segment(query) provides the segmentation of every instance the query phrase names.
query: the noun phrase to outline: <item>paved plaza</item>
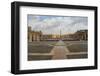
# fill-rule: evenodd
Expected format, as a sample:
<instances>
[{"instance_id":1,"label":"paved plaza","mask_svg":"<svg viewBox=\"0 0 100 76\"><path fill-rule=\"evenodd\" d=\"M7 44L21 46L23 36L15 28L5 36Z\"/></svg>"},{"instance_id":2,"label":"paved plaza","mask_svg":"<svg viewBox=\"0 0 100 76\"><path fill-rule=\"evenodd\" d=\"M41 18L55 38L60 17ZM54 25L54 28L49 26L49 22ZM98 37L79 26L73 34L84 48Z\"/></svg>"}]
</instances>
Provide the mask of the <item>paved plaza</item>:
<instances>
[{"instance_id":1,"label":"paved plaza","mask_svg":"<svg viewBox=\"0 0 100 76\"><path fill-rule=\"evenodd\" d=\"M52 59L66 59L67 58L66 53L69 53L69 51L66 46L66 44L62 41L61 40L57 42L54 47L51 51L52 55L53 55Z\"/></svg>"},{"instance_id":2,"label":"paved plaza","mask_svg":"<svg viewBox=\"0 0 100 76\"><path fill-rule=\"evenodd\" d=\"M28 58L29 62L31 60L48 60L63 59L72 59L87 58L88 57L87 52L88 52L87 48L88 50L87 45L87 41L64 41L60 40L58 41L47 41L33 42L28 44Z\"/></svg>"}]
</instances>

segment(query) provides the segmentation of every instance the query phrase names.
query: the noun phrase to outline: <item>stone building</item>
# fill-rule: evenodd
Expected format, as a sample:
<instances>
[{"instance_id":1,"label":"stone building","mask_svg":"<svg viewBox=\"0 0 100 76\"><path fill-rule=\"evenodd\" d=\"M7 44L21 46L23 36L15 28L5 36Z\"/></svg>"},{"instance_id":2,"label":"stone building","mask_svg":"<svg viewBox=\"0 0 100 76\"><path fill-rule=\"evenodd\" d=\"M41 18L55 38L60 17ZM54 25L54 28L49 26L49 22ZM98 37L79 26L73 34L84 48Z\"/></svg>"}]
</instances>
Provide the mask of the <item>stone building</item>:
<instances>
[{"instance_id":1,"label":"stone building","mask_svg":"<svg viewBox=\"0 0 100 76\"><path fill-rule=\"evenodd\" d=\"M75 33L77 39L78 38L80 40L88 40L88 30L80 30Z\"/></svg>"},{"instance_id":2,"label":"stone building","mask_svg":"<svg viewBox=\"0 0 100 76\"><path fill-rule=\"evenodd\" d=\"M44 34L46 35L42 35L41 38L43 40L59 40L60 39L60 35L56 34L58 35L52 34Z\"/></svg>"},{"instance_id":3,"label":"stone building","mask_svg":"<svg viewBox=\"0 0 100 76\"><path fill-rule=\"evenodd\" d=\"M88 30L80 30L78 31L73 34L73 38L77 40L88 40Z\"/></svg>"},{"instance_id":4,"label":"stone building","mask_svg":"<svg viewBox=\"0 0 100 76\"><path fill-rule=\"evenodd\" d=\"M42 34L42 32L40 31L32 31L31 27L28 27L28 42L38 41L51 40L61 40L59 39L66 40L88 40L88 30L79 30L76 32L72 34L67 34L63 35L59 34Z\"/></svg>"},{"instance_id":5,"label":"stone building","mask_svg":"<svg viewBox=\"0 0 100 76\"><path fill-rule=\"evenodd\" d=\"M28 27L28 42L38 41L42 40L41 39L42 32L41 31L37 32L39 31L33 31L32 32L31 27Z\"/></svg>"},{"instance_id":6,"label":"stone building","mask_svg":"<svg viewBox=\"0 0 100 76\"><path fill-rule=\"evenodd\" d=\"M71 40L75 41L76 40L88 40L88 30L78 30L78 31L72 34L70 34L62 35L62 40L69 40L67 41Z\"/></svg>"}]
</instances>

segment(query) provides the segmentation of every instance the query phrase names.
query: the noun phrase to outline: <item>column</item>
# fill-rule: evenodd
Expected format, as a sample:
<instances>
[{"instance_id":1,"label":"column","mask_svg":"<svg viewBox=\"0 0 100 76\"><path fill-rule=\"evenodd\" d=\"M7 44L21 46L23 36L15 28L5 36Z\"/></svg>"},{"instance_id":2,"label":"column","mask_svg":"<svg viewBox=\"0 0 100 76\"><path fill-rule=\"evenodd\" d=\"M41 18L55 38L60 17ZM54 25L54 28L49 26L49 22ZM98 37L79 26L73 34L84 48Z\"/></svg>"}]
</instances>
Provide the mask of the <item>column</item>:
<instances>
[{"instance_id":1,"label":"column","mask_svg":"<svg viewBox=\"0 0 100 76\"><path fill-rule=\"evenodd\" d=\"M32 42L32 34L29 34L29 42Z\"/></svg>"}]
</instances>

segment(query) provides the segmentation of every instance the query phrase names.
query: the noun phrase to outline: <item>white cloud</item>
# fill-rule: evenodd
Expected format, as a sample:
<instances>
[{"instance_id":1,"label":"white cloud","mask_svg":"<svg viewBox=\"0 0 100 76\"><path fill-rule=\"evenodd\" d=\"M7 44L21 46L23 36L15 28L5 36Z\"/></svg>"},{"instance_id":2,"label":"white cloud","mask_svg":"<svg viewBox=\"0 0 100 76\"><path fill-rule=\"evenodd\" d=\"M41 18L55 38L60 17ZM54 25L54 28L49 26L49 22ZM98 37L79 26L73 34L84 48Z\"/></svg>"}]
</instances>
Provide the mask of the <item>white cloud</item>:
<instances>
[{"instance_id":1,"label":"white cloud","mask_svg":"<svg viewBox=\"0 0 100 76\"><path fill-rule=\"evenodd\" d=\"M81 29L87 29L87 24L88 20L87 17L70 17L72 16L65 17L61 17L63 16L59 17L55 16L51 17L49 16L45 16L41 21L40 18L41 15L37 17L38 16L30 15L33 17L28 17L28 26L31 26L32 28L32 30L39 31L41 31L45 34L59 34L60 33L60 29L61 30L63 34L71 33ZM30 16L29 14L28 16Z\"/></svg>"}]
</instances>

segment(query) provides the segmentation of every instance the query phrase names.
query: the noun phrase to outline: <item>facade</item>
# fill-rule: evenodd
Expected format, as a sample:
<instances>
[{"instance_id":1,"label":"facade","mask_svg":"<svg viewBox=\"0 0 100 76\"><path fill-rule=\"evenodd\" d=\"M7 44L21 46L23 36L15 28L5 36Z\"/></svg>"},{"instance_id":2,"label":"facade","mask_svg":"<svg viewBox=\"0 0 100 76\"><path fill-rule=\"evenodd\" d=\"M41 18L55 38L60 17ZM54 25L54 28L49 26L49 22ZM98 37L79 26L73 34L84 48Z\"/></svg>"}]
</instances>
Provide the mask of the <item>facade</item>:
<instances>
[{"instance_id":1,"label":"facade","mask_svg":"<svg viewBox=\"0 0 100 76\"><path fill-rule=\"evenodd\" d=\"M28 26L28 42L38 41L42 40L41 39L42 32L41 31L37 32L38 31L32 31L30 26L29 28Z\"/></svg>"},{"instance_id":2,"label":"facade","mask_svg":"<svg viewBox=\"0 0 100 76\"><path fill-rule=\"evenodd\" d=\"M88 30L80 30L72 34L62 35L62 40L75 40L73 41L78 40L88 40Z\"/></svg>"},{"instance_id":3,"label":"facade","mask_svg":"<svg viewBox=\"0 0 100 76\"><path fill-rule=\"evenodd\" d=\"M32 27L28 27L28 42L38 41L51 40L61 40L59 39L64 40L75 40L73 41L78 40L88 40L88 30L80 30L72 34L67 34L63 35L59 34L60 35L56 34L42 34L42 32L40 31L32 31L31 28Z\"/></svg>"},{"instance_id":4,"label":"facade","mask_svg":"<svg viewBox=\"0 0 100 76\"><path fill-rule=\"evenodd\" d=\"M74 40L73 35L74 34L67 34L62 36L62 40L67 40L65 41L69 40L68 41L70 40Z\"/></svg>"},{"instance_id":5,"label":"facade","mask_svg":"<svg viewBox=\"0 0 100 76\"><path fill-rule=\"evenodd\" d=\"M80 30L78 31L73 34L73 38L77 40L88 40L88 30Z\"/></svg>"},{"instance_id":6,"label":"facade","mask_svg":"<svg viewBox=\"0 0 100 76\"><path fill-rule=\"evenodd\" d=\"M60 39L60 35L54 35L50 34L46 34L41 36L41 40L59 40Z\"/></svg>"}]
</instances>

